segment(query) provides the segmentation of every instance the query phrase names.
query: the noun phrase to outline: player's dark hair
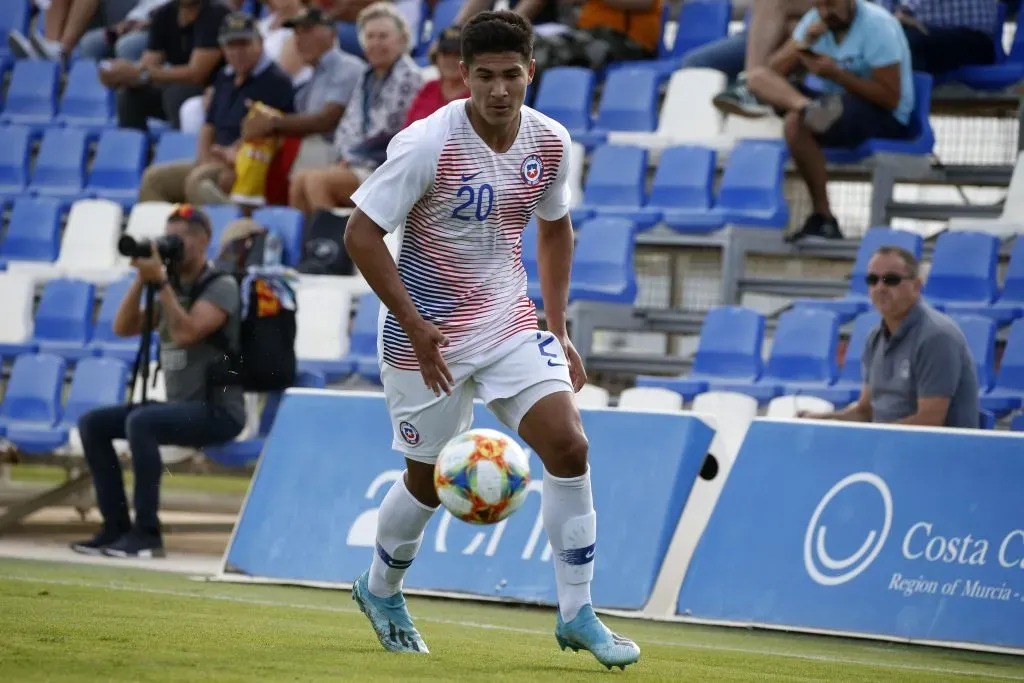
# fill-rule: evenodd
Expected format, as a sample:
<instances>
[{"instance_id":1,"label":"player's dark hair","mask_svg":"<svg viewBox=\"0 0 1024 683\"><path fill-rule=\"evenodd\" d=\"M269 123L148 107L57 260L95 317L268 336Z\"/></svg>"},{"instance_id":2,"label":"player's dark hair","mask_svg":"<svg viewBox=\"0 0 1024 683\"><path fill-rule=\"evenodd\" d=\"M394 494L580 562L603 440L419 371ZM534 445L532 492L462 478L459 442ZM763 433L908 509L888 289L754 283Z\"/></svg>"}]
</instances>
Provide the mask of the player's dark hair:
<instances>
[{"instance_id":1,"label":"player's dark hair","mask_svg":"<svg viewBox=\"0 0 1024 683\"><path fill-rule=\"evenodd\" d=\"M461 50L462 61L469 65L480 54L516 52L527 62L533 57L534 34L533 27L526 19L511 11L479 12L472 17L462 29Z\"/></svg>"},{"instance_id":2,"label":"player's dark hair","mask_svg":"<svg viewBox=\"0 0 1024 683\"><path fill-rule=\"evenodd\" d=\"M907 276L911 278L916 278L919 273L919 263L917 258L911 252L904 248L893 245L885 245L876 250L875 255L893 255L897 256L904 262Z\"/></svg>"}]
</instances>

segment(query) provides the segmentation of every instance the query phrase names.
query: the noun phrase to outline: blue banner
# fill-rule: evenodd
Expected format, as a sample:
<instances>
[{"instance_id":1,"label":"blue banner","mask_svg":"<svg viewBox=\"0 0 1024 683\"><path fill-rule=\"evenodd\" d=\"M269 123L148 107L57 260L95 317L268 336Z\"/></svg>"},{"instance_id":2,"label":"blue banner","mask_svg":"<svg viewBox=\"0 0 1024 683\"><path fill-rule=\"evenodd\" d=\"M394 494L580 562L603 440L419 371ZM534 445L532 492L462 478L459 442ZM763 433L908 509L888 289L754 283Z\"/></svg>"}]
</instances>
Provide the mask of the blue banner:
<instances>
[{"instance_id":1,"label":"blue banner","mask_svg":"<svg viewBox=\"0 0 1024 683\"><path fill-rule=\"evenodd\" d=\"M678 613L699 618L865 633L910 639L1024 647L1024 437L1003 433L758 420L751 427L686 574L678 602Z\"/></svg>"},{"instance_id":2,"label":"blue banner","mask_svg":"<svg viewBox=\"0 0 1024 683\"><path fill-rule=\"evenodd\" d=\"M228 552L227 570L283 580L349 583L370 565L375 539L377 507L405 466L402 457L391 449L391 427L381 394L295 390L287 393L275 420ZM713 430L697 418L676 414L649 414L603 410L583 412L583 423L589 439L593 489L599 524L593 599L600 608L641 609L650 594L680 516L713 437ZM428 525L423 545L404 582L407 588L457 592L552 604L556 601L551 555L540 512L542 465L531 451L532 492L518 511L499 525L484 527L463 523L441 510ZM509 431L478 402L473 426Z\"/></svg>"}]
</instances>

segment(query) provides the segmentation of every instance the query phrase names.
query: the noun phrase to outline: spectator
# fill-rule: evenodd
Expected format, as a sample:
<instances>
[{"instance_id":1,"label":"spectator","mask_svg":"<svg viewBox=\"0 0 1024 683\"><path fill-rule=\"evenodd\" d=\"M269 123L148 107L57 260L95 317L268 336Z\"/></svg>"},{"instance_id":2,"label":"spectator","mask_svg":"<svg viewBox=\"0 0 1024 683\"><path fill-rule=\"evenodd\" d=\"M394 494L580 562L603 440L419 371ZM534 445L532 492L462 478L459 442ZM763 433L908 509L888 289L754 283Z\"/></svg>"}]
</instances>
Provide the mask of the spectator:
<instances>
[{"instance_id":1,"label":"spectator","mask_svg":"<svg viewBox=\"0 0 1024 683\"><path fill-rule=\"evenodd\" d=\"M995 60L995 40L1001 40L1002 26L996 26L999 0L876 0L878 4L889 9L900 22L908 41L915 71L939 74L965 66L992 64Z\"/></svg>"},{"instance_id":2,"label":"spectator","mask_svg":"<svg viewBox=\"0 0 1024 683\"><path fill-rule=\"evenodd\" d=\"M93 29L85 34L79 44L79 52L83 58L98 60L116 58L134 62L140 60L148 43L150 19L152 12L168 2L168 0L140 0L122 21L106 27Z\"/></svg>"},{"instance_id":3,"label":"spectator","mask_svg":"<svg viewBox=\"0 0 1024 683\"><path fill-rule=\"evenodd\" d=\"M905 138L911 136L910 119L915 103L913 75L907 42L899 23L887 10L865 0L818 0L816 9L808 11L795 29L791 40L772 56L768 66L755 69L749 75L748 83L751 91L761 101L776 108L784 120L785 139L797 168L810 193L812 212L795 238L807 236L843 237L828 200L826 161L821 147L853 148L872 138ZM804 85L794 86L788 79L798 65L817 76L822 90L817 93Z\"/></svg>"},{"instance_id":4,"label":"spectator","mask_svg":"<svg viewBox=\"0 0 1024 683\"><path fill-rule=\"evenodd\" d=\"M160 7L152 14L146 50L138 64L117 58L100 71L100 79L107 87L118 88L118 120L121 127L147 130L149 117L166 120L174 128L180 128L179 111L182 103L192 96L200 95L222 62L222 54L216 41L221 23L231 10L217 0L175 0Z\"/></svg>"},{"instance_id":5,"label":"spectator","mask_svg":"<svg viewBox=\"0 0 1024 683\"><path fill-rule=\"evenodd\" d=\"M974 363L964 336L954 321L922 301L918 262L910 252L898 247L887 246L879 249L871 259L866 277L872 302L881 315L882 321L868 336L861 357L864 384L858 401L842 410L823 414L802 412L799 416L817 419L887 423L933 427L977 428L979 424L978 382ZM847 352L847 362L858 362L850 356L857 350Z\"/></svg>"},{"instance_id":6,"label":"spectator","mask_svg":"<svg viewBox=\"0 0 1024 683\"><path fill-rule=\"evenodd\" d=\"M304 65L295 48L293 31L291 27L287 26L287 22L302 14L305 9L303 0L266 0L267 13L259 22L259 28L264 44L264 49L267 55L293 77L297 75Z\"/></svg>"},{"instance_id":7,"label":"spectator","mask_svg":"<svg viewBox=\"0 0 1024 683\"><path fill-rule=\"evenodd\" d=\"M199 134L196 162L175 162L150 166L143 174L138 201L188 202L192 204L226 203L228 199L223 187L231 187L221 176L227 169L232 176L243 120L247 113L249 102L259 102L287 113L293 112L293 90L290 78L263 53L262 44L254 19L244 12L231 13L224 21L218 39L227 59L227 65L216 77L205 123Z\"/></svg>"},{"instance_id":8,"label":"spectator","mask_svg":"<svg viewBox=\"0 0 1024 683\"><path fill-rule=\"evenodd\" d=\"M252 116L243 123L243 137L249 141L272 135L281 135L304 139L294 168L329 166L333 162L332 137L350 101L358 80L367 66L364 61L338 49L334 23L319 9L312 7L283 25L294 32L296 47L303 62L312 68L312 76L297 91L295 98L295 113L277 117Z\"/></svg>"},{"instance_id":9,"label":"spectator","mask_svg":"<svg viewBox=\"0 0 1024 683\"><path fill-rule=\"evenodd\" d=\"M120 24L131 11L137 0L51 0L43 11L43 32L31 31L27 37L18 30L9 30L7 38L9 48L19 58L45 59L64 61L70 56L93 21L99 16L102 25L114 26Z\"/></svg>"},{"instance_id":10,"label":"spectator","mask_svg":"<svg viewBox=\"0 0 1024 683\"><path fill-rule=\"evenodd\" d=\"M411 102L423 82L420 69L407 53L412 38L405 17L389 2L377 2L365 8L359 15L357 23L360 39L368 64L356 83L353 97L335 134L335 150L336 163L332 168L301 171L292 177L289 190L289 204L308 214L320 209L328 209L349 204L350 196L386 158L388 142L402 128Z\"/></svg>"},{"instance_id":11,"label":"spectator","mask_svg":"<svg viewBox=\"0 0 1024 683\"><path fill-rule=\"evenodd\" d=\"M454 26L444 30L436 44L431 49L431 60L438 70L439 78L426 83L422 86L411 105L404 125L408 126L415 121L426 117L452 101L469 97L469 91L462 76L460 68L461 54L461 30Z\"/></svg>"},{"instance_id":12,"label":"spectator","mask_svg":"<svg viewBox=\"0 0 1024 683\"><path fill-rule=\"evenodd\" d=\"M103 526L93 538L70 546L78 553L122 557L162 557L164 553L158 510L160 481L163 468L159 445L200 447L228 441L240 434L246 419L241 387L209 385L210 371L225 355L207 340L221 329L233 347L239 346L241 302L237 280L225 273L206 283L196 302L191 303L191 293L208 270L207 253L211 237L211 222L201 210L186 205L175 210L168 219L166 233L181 239L184 254L178 267L179 283L170 283L163 261L156 255L131 261L138 274L116 313L113 328L118 336L129 337L142 332L141 295L146 284L156 288L155 312L160 356L166 383L166 403L106 406L87 413L78 420L85 459L91 472ZM130 447L135 485L134 498L135 522L130 519L121 468L112 441L126 438Z\"/></svg>"}]
</instances>

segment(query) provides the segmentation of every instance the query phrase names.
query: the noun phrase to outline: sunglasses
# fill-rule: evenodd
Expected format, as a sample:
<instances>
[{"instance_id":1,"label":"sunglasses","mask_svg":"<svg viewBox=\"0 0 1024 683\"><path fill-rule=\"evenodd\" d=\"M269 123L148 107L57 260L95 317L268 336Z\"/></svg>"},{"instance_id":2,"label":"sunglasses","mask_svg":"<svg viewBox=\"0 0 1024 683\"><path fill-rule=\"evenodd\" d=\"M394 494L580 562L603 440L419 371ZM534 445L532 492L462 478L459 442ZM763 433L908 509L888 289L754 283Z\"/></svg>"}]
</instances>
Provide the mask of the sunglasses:
<instances>
[{"instance_id":1,"label":"sunglasses","mask_svg":"<svg viewBox=\"0 0 1024 683\"><path fill-rule=\"evenodd\" d=\"M869 287L875 286L880 282L888 287L893 287L897 286L909 278L903 275L892 273L888 273L881 275L882 276L873 273L865 275L865 281Z\"/></svg>"}]
</instances>

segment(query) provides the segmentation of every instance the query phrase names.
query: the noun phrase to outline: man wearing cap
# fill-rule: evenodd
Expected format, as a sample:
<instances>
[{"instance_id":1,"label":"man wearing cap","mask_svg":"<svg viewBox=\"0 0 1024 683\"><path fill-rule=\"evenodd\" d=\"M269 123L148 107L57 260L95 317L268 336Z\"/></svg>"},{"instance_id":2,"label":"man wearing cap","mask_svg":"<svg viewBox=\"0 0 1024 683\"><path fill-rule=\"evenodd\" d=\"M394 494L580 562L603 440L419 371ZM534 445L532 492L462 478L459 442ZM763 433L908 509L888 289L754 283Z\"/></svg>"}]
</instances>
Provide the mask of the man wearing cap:
<instances>
[{"instance_id":1,"label":"man wearing cap","mask_svg":"<svg viewBox=\"0 0 1024 683\"><path fill-rule=\"evenodd\" d=\"M175 162L150 166L144 173L139 193L139 201L188 202L194 204L228 203L228 197L220 188L218 181L225 169L233 170L241 135L242 124L247 114L250 103L258 102L286 113L294 111L294 96L291 78L264 54L260 35L254 19L246 13L236 12L224 18L218 38L228 64L216 76L205 122L198 136L196 162Z\"/></svg>"},{"instance_id":2,"label":"man wearing cap","mask_svg":"<svg viewBox=\"0 0 1024 683\"><path fill-rule=\"evenodd\" d=\"M147 130L149 118L166 120L175 129L180 127L179 110L185 100L202 93L223 61L218 41L218 32L222 21L231 9L219 0L173 0L155 10L152 15L147 46L139 62L133 63L119 58L100 65L99 78L106 87L118 89L118 122L120 127Z\"/></svg>"},{"instance_id":3,"label":"man wearing cap","mask_svg":"<svg viewBox=\"0 0 1024 683\"><path fill-rule=\"evenodd\" d=\"M425 83L420 89L409 108L405 123L406 127L417 120L425 118L450 102L457 99L468 98L470 94L461 73L459 65L461 60L461 29L455 25L444 30L430 50L430 59L438 70L439 78Z\"/></svg>"},{"instance_id":4,"label":"man wearing cap","mask_svg":"<svg viewBox=\"0 0 1024 683\"><path fill-rule=\"evenodd\" d=\"M334 24L323 11L317 8L307 8L298 16L283 23L283 27L293 29L297 51L304 62L313 68L312 77L298 88L295 97L295 113L276 117L255 113L245 120L242 130L244 140L255 140L271 135L289 136L304 139L293 168L320 167L332 164L333 135L351 98L360 75L367 67L362 59L341 51L337 46L337 36Z\"/></svg>"},{"instance_id":5,"label":"man wearing cap","mask_svg":"<svg viewBox=\"0 0 1024 683\"><path fill-rule=\"evenodd\" d=\"M116 405L95 409L82 416L78 424L85 458L93 477L97 505L104 521L101 530L92 538L71 545L78 553L119 557L162 557L164 553L159 516L159 488L163 467L159 446L172 445L199 448L232 440L240 433L246 420L242 387L224 386L208 380L225 355L209 342L210 336L222 329L230 347L239 348L241 302L238 283L230 274L212 274L192 303L193 291L209 271L207 256L211 238L210 220L202 210L186 205L177 207L167 220L166 235L181 240L183 256L177 269L179 283L170 282L162 259L154 252L152 257L131 260L137 274L116 314L112 327L116 335L129 338L143 332L142 292L146 285L155 288L155 329L158 333L160 362L166 385L166 402ZM134 477L134 523L130 518L121 467L112 441L126 438L130 447Z\"/></svg>"}]
</instances>

